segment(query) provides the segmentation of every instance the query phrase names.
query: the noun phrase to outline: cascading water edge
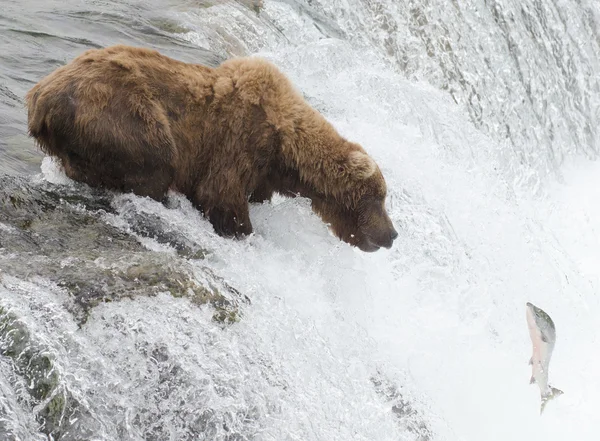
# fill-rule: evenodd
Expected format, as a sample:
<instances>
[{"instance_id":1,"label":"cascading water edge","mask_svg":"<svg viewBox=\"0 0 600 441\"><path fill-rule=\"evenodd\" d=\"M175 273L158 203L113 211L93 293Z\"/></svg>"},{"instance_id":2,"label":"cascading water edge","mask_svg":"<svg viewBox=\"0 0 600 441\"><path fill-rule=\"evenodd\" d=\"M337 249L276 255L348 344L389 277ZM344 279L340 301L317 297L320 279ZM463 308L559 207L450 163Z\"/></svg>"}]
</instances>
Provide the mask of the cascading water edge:
<instances>
[{"instance_id":1,"label":"cascading water edge","mask_svg":"<svg viewBox=\"0 0 600 441\"><path fill-rule=\"evenodd\" d=\"M152 24L178 42L167 48L193 61L198 47L215 54L214 59L255 53L276 63L319 111L347 138L361 143L380 165L388 184L388 209L400 235L392 249L366 255L335 239L305 200L280 198L250 208L255 234L241 242L220 238L184 197L172 193L170 208L140 197L98 194L68 180L48 157L34 178L5 178L3 202L12 206L0 221L0 431L8 439L193 440L416 440L597 439L600 390L597 318L599 314L596 228L600 215L595 207L598 165L580 156L594 156L598 90L591 73L598 62L594 4L574 10L576 1L521 7L515 2L469 2L468 7L443 2L311 1L264 1L257 12L240 3L169 1L166 8L130 3L120 7L137 18L136 32ZM549 381L566 392L539 414L539 389L529 384L531 346L524 318L527 300L549 312L558 328ZM115 11L106 26L124 33L128 26ZM89 40L117 43L94 28ZM143 32L136 41L159 44ZM70 246L56 246L56 237L66 237ZM49 13L61 18L60 4Z\"/></svg>"}]
</instances>

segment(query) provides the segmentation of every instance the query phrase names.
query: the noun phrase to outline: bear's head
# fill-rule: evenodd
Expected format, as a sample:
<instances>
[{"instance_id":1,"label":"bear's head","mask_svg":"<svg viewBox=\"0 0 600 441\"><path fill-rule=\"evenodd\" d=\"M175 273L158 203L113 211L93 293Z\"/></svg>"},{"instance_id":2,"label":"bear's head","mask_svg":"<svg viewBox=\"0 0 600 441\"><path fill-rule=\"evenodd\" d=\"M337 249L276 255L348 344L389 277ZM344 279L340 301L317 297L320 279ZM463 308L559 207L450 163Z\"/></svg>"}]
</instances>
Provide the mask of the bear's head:
<instances>
[{"instance_id":1,"label":"bear's head","mask_svg":"<svg viewBox=\"0 0 600 441\"><path fill-rule=\"evenodd\" d=\"M339 184L337 194L313 202L313 206L319 213L325 222L329 223L332 230L340 239L366 252L374 252L384 247L389 249L398 235L385 208L385 200L387 192L386 182L377 164L358 145L336 161L335 168L332 172L337 175Z\"/></svg>"}]
</instances>

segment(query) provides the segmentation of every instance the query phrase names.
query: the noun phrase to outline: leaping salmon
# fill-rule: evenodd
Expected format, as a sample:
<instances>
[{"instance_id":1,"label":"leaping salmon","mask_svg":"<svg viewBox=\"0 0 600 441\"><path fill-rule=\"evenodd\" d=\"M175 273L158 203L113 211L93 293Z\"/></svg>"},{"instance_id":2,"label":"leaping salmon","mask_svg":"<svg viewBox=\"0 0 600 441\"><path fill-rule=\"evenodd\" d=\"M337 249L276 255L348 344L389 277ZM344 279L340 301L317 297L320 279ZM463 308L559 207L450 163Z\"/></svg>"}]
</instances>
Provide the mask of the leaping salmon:
<instances>
[{"instance_id":1,"label":"leaping salmon","mask_svg":"<svg viewBox=\"0 0 600 441\"><path fill-rule=\"evenodd\" d=\"M530 335L533 346L533 353L529 363L532 367L532 373L530 384L537 383L540 389L541 399L541 406L540 415L541 415L548 401L562 394L563 391L550 386L548 382L548 375L549 365L556 339L556 331L554 323L548 314L541 309L528 302L527 307L526 316Z\"/></svg>"}]
</instances>

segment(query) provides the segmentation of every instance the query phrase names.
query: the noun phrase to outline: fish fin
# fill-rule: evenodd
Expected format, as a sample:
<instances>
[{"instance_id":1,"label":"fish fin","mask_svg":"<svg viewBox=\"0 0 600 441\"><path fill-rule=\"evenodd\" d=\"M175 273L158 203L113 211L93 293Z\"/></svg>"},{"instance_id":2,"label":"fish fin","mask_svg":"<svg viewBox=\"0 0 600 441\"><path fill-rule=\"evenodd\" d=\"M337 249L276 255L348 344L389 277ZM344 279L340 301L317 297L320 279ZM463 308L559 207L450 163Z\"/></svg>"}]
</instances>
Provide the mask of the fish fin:
<instances>
[{"instance_id":1,"label":"fish fin","mask_svg":"<svg viewBox=\"0 0 600 441\"><path fill-rule=\"evenodd\" d=\"M554 398L555 398L565 393L563 391L553 387L550 387L550 391L545 395L542 396L540 415L543 413L546 403Z\"/></svg>"},{"instance_id":2,"label":"fish fin","mask_svg":"<svg viewBox=\"0 0 600 441\"><path fill-rule=\"evenodd\" d=\"M530 383L528 384L533 384L535 383L535 379L533 375L532 375L530 379Z\"/></svg>"},{"instance_id":3,"label":"fish fin","mask_svg":"<svg viewBox=\"0 0 600 441\"><path fill-rule=\"evenodd\" d=\"M533 365L533 357L531 357L528 363L528 365Z\"/></svg>"},{"instance_id":4,"label":"fish fin","mask_svg":"<svg viewBox=\"0 0 600 441\"><path fill-rule=\"evenodd\" d=\"M554 398L563 394L565 393L561 390L553 387L550 387L551 392L550 393L551 398Z\"/></svg>"}]
</instances>

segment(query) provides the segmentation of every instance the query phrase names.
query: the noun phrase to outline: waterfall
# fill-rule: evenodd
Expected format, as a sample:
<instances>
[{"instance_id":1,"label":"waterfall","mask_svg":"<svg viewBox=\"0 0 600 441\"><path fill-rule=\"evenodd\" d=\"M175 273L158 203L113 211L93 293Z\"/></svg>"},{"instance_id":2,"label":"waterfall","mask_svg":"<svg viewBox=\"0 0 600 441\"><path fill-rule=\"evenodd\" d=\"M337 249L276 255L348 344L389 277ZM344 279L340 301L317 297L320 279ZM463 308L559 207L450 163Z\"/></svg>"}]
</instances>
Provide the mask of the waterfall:
<instances>
[{"instance_id":1,"label":"waterfall","mask_svg":"<svg viewBox=\"0 0 600 441\"><path fill-rule=\"evenodd\" d=\"M600 250L596 227L600 219L600 169L596 162L599 117L600 7L590 0L469 0L387 0L219 0L30 1L9 0L0 17L0 157L5 160L0 177L0 440L223 440L369 440L468 441L597 439L600 429L599 331ZM272 202L250 206L254 234L243 240L221 238L185 197L171 192L168 205L127 194L114 195L70 181L51 158L43 158L27 135L23 96L35 82L86 49L118 43L152 47L180 60L214 65L231 56L257 55L269 59L288 75L296 88L348 139L360 143L379 164L388 184L387 208L399 234L392 249L366 254L336 239L305 199L276 196ZM550 383L566 393L549 403L541 416L539 387L529 384L531 347L524 312L529 300L549 313L557 326L557 341L550 367Z\"/></svg>"}]
</instances>

